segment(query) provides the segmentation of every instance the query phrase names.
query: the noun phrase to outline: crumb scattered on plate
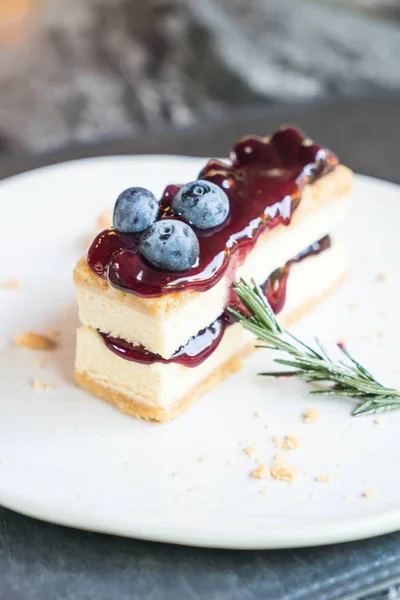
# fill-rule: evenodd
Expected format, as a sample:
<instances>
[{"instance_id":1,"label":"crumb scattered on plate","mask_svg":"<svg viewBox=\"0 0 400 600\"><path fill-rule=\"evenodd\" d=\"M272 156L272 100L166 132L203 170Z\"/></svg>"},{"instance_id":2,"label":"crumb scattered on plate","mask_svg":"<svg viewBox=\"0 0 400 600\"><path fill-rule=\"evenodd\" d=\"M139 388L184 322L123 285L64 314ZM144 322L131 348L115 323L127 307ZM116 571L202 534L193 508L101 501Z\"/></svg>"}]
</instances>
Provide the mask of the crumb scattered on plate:
<instances>
[{"instance_id":1,"label":"crumb scattered on plate","mask_svg":"<svg viewBox=\"0 0 400 600\"><path fill-rule=\"evenodd\" d=\"M373 423L377 425L380 425L384 423L384 422L383 418L378 416L378 417L375 418Z\"/></svg>"},{"instance_id":2,"label":"crumb scattered on plate","mask_svg":"<svg viewBox=\"0 0 400 600\"><path fill-rule=\"evenodd\" d=\"M331 483L332 479L333 478L329 475L319 475L315 477L315 481L321 483L327 483L327 484Z\"/></svg>"},{"instance_id":3,"label":"crumb scattered on plate","mask_svg":"<svg viewBox=\"0 0 400 600\"><path fill-rule=\"evenodd\" d=\"M32 388L36 391L41 391L50 389L50 385L45 383L38 379L34 379L32 382Z\"/></svg>"},{"instance_id":4,"label":"crumb scattered on plate","mask_svg":"<svg viewBox=\"0 0 400 600\"><path fill-rule=\"evenodd\" d=\"M300 468L287 463L286 459L283 454L276 454L275 456L270 470L272 478L277 480L281 480L289 482L294 482L303 474Z\"/></svg>"},{"instance_id":5,"label":"crumb scattered on plate","mask_svg":"<svg viewBox=\"0 0 400 600\"><path fill-rule=\"evenodd\" d=\"M172 478L173 477L177 477L181 475L181 472L179 471L175 471L171 473Z\"/></svg>"},{"instance_id":6,"label":"crumb scattered on plate","mask_svg":"<svg viewBox=\"0 0 400 600\"><path fill-rule=\"evenodd\" d=\"M364 491L362 495L363 497L368 499L377 497L378 495L379 497L379 492L378 488L372 487Z\"/></svg>"},{"instance_id":7,"label":"crumb scattered on plate","mask_svg":"<svg viewBox=\"0 0 400 600\"><path fill-rule=\"evenodd\" d=\"M11 290L19 290L21 287L21 285L18 279L11 279L3 281L0 285L0 287Z\"/></svg>"},{"instance_id":8,"label":"crumb scattered on plate","mask_svg":"<svg viewBox=\"0 0 400 600\"><path fill-rule=\"evenodd\" d=\"M252 444L245 447L242 450L243 453L252 458L258 454L258 450L256 446Z\"/></svg>"},{"instance_id":9,"label":"crumb scattered on plate","mask_svg":"<svg viewBox=\"0 0 400 600\"><path fill-rule=\"evenodd\" d=\"M270 476L270 470L265 464L261 463L252 471L251 470L250 476L257 479L268 479Z\"/></svg>"},{"instance_id":10,"label":"crumb scattered on plate","mask_svg":"<svg viewBox=\"0 0 400 600\"><path fill-rule=\"evenodd\" d=\"M385 272L381 272L380 274L379 272L376 278L378 282L386 282L389 278L389 273Z\"/></svg>"},{"instance_id":11,"label":"crumb scattered on plate","mask_svg":"<svg viewBox=\"0 0 400 600\"><path fill-rule=\"evenodd\" d=\"M279 436L277 435L273 437L273 441L275 445L278 449L290 450L297 449L300 445L300 438L296 436L286 435L288 436Z\"/></svg>"},{"instance_id":12,"label":"crumb scattered on plate","mask_svg":"<svg viewBox=\"0 0 400 600\"><path fill-rule=\"evenodd\" d=\"M13 337L14 343L18 346L28 349L35 350L54 350L58 346L58 342L53 338L46 335L33 332L29 331L17 333Z\"/></svg>"},{"instance_id":13,"label":"crumb scattered on plate","mask_svg":"<svg viewBox=\"0 0 400 600\"><path fill-rule=\"evenodd\" d=\"M320 418L320 411L316 408L309 407L302 416L302 418L304 423L312 423L316 421Z\"/></svg>"}]
</instances>

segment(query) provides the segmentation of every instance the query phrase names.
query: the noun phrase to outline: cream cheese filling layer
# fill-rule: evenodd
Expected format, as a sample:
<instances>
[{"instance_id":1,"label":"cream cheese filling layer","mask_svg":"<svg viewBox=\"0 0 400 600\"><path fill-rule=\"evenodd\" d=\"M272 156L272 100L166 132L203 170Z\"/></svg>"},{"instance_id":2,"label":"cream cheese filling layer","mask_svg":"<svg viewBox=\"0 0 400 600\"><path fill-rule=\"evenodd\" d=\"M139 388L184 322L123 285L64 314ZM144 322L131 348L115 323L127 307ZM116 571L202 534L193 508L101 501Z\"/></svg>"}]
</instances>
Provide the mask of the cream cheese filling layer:
<instances>
[{"instance_id":1,"label":"cream cheese filling layer","mask_svg":"<svg viewBox=\"0 0 400 600\"><path fill-rule=\"evenodd\" d=\"M175 308L165 311L144 312L140 303L129 302L130 298L109 286L105 289L98 285L83 284L76 276L77 296L81 323L117 338L121 338L137 345L141 345L153 353L158 354L167 359L199 331L205 328L223 312L230 283L229 277L223 277L216 285L206 292L187 295L185 301L177 304ZM297 210L300 216L287 227L282 226L263 234L236 273L236 278L253 279L261 284L265 280L266 274L271 273L315 242L331 232L344 218L348 198L344 195L318 205L301 218L301 204Z\"/></svg>"},{"instance_id":2,"label":"cream cheese filling layer","mask_svg":"<svg viewBox=\"0 0 400 600\"><path fill-rule=\"evenodd\" d=\"M125 395L126 397L149 406L169 408L215 370L222 366L225 362L245 348L254 339L238 323L227 328L220 343L211 356L194 369L174 363L161 363L143 364L123 359L107 349L101 337L92 327L84 326L78 329L76 364L76 370L87 375L93 381ZM309 257L303 261L292 265L287 282L287 289L285 306L279 316L280 321L285 324L289 322L330 291L332 287L344 277L347 263L345 247L340 240L334 239L331 248L318 255Z\"/></svg>"}]
</instances>

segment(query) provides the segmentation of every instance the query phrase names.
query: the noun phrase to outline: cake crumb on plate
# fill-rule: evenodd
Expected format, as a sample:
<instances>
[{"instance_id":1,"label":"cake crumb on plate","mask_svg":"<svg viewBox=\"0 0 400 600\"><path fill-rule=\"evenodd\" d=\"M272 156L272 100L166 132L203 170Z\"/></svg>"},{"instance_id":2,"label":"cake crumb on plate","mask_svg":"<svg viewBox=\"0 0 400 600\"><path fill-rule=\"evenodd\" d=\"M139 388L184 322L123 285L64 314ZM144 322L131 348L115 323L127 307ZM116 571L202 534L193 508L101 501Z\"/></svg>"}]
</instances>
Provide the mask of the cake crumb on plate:
<instances>
[{"instance_id":1,"label":"cake crumb on plate","mask_svg":"<svg viewBox=\"0 0 400 600\"><path fill-rule=\"evenodd\" d=\"M329 475L319 475L315 477L315 481L321 483L327 483L327 484L331 483L332 479L333 478Z\"/></svg>"},{"instance_id":2,"label":"cake crumb on plate","mask_svg":"<svg viewBox=\"0 0 400 600\"><path fill-rule=\"evenodd\" d=\"M50 385L45 383L38 379L34 379L32 382L32 388L36 391L41 391L50 389Z\"/></svg>"},{"instance_id":3,"label":"cake crumb on plate","mask_svg":"<svg viewBox=\"0 0 400 600\"><path fill-rule=\"evenodd\" d=\"M270 470L265 464L261 463L252 471L251 470L250 476L257 479L266 479L270 477Z\"/></svg>"},{"instance_id":4,"label":"cake crumb on plate","mask_svg":"<svg viewBox=\"0 0 400 600\"><path fill-rule=\"evenodd\" d=\"M284 437L277 435L273 437L273 441L275 445L278 449L291 450L299 448L300 444L300 438L297 436L293 436L289 435L283 436Z\"/></svg>"},{"instance_id":5,"label":"cake crumb on plate","mask_svg":"<svg viewBox=\"0 0 400 600\"><path fill-rule=\"evenodd\" d=\"M258 451L257 447L254 445L248 445L242 449L242 452L251 458L255 457L257 455Z\"/></svg>"},{"instance_id":6,"label":"cake crumb on plate","mask_svg":"<svg viewBox=\"0 0 400 600\"><path fill-rule=\"evenodd\" d=\"M11 290L18 290L22 287L18 279L12 278L14 279L10 279L3 281L0 285L0 287Z\"/></svg>"},{"instance_id":7,"label":"cake crumb on plate","mask_svg":"<svg viewBox=\"0 0 400 600\"><path fill-rule=\"evenodd\" d=\"M273 479L285 481L289 482L293 482L297 480L302 474L302 470L298 467L288 464L285 457L281 454L276 454L273 461L270 472Z\"/></svg>"},{"instance_id":8,"label":"cake crumb on plate","mask_svg":"<svg viewBox=\"0 0 400 600\"><path fill-rule=\"evenodd\" d=\"M15 344L23 348L34 350L54 350L58 345L57 341L53 338L47 335L36 333L31 331L27 331L14 334L13 339Z\"/></svg>"},{"instance_id":9,"label":"cake crumb on plate","mask_svg":"<svg viewBox=\"0 0 400 600\"><path fill-rule=\"evenodd\" d=\"M369 488L362 493L362 497L369 499L370 498L374 498L378 496L379 496L379 492L378 488L372 487L370 488Z\"/></svg>"},{"instance_id":10,"label":"cake crumb on plate","mask_svg":"<svg viewBox=\"0 0 400 600\"><path fill-rule=\"evenodd\" d=\"M309 407L302 416L302 418L304 423L312 423L316 421L320 418L320 411L316 408Z\"/></svg>"}]
</instances>

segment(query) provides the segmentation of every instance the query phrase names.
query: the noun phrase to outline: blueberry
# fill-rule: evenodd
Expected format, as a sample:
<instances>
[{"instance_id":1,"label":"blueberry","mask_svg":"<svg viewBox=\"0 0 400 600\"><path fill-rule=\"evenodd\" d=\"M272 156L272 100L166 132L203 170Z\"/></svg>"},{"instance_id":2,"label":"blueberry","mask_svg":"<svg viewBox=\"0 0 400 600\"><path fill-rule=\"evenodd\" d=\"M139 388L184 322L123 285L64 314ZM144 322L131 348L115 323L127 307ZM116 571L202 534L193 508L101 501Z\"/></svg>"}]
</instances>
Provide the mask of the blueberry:
<instances>
[{"instance_id":1,"label":"blueberry","mask_svg":"<svg viewBox=\"0 0 400 600\"><path fill-rule=\"evenodd\" d=\"M159 205L157 199L151 191L140 187L133 187L125 190L118 196L114 209L113 218L113 226L116 231L125 233L142 231L148 228L156 219L159 211Z\"/></svg>"},{"instance_id":2,"label":"blueberry","mask_svg":"<svg viewBox=\"0 0 400 600\"><path fill-rule=\"evenodd\" d=\"M199 254L199 242L194 232L190 226L180 221L169 219L163 219L156 222L147 229L142 235L139 246L139 252L153 265L161 269L176 271L183 271L192 267L198 258Z\"/></svg>"},{"instance_id":3,"label":"blueberry","mask_svg":"<svg viewBox=\"0 0 400 600\"><path fill-rule=\"evenodd\" d=\"M180 188L173 200L172 207L175 213L181 215L197 228L202 229L212 228L224 222L229 213L229 200L223 189L211 182L201 180L188 183Z\"/></svg>"}]
</instances>

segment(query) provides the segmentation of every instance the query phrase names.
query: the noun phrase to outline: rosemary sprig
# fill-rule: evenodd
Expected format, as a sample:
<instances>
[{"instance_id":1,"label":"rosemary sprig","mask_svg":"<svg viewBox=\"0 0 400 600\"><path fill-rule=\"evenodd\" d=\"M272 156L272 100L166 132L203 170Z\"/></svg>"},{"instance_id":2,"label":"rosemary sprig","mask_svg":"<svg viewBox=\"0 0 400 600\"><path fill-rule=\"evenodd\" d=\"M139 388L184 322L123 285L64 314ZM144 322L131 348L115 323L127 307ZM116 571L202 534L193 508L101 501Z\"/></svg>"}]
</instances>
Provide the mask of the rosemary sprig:
<instances>
[{"instance_id":1,"label":"rosemary sprig","mask_svg":"<svg viewBox=\"0 0 400 600\"><path fill-rule=\"evenodd\" d=\"M247 313L228 307L229 312L237 318L243 327L254 334L259 341L264 342L261 347L279 351L288 354L289 358L278 358L274 361L291 369L290 370L267 372L260 375L276 377L293 376L311 383L329 383L334 385L311 391L312 394L348 396L357 399L358 405L352 414L356 416L392 410L400 409L400 391L383 386L356 360L349 353L342 344L337 344L347 360L332 360L321 342L316 338L316 349L312 348L281 327L260 287L253 282L253 287L242 280L233 287Z\"/></svg>"}]
</instances>

